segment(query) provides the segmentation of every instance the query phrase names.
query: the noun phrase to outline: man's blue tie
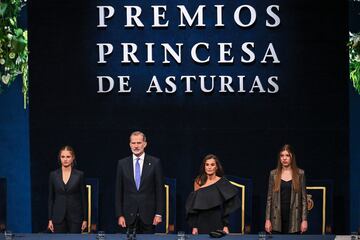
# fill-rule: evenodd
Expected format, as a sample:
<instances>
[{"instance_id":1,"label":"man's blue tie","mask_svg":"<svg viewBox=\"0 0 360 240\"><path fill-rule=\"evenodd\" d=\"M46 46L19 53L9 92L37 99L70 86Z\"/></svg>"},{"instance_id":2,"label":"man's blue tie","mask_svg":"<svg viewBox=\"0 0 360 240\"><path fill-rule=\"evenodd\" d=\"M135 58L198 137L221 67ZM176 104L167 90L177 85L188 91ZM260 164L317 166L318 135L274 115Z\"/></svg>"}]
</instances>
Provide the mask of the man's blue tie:
<instances>
[{"instance_id":1,"label":"man's blue tie","mask_svg":"<svg viewBox=\"0 0 360 240\"><path fill-rule=\"evenodd\" d=\"M139 162L140 158L138 158L136 159L135 170L135 181L137 190L139 190L140 184L140 180L141 176L140 171L140 164Z\"/></svg>"}]
</instances>

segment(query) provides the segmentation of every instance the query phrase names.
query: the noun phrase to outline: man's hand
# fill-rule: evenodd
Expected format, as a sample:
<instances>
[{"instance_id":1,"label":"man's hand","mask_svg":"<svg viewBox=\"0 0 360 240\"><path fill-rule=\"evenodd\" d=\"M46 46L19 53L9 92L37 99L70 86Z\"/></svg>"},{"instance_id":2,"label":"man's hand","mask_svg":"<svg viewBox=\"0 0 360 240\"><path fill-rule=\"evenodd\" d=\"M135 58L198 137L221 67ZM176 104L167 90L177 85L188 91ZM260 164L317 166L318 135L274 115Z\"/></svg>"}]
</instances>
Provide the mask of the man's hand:
<instances>
[{"instance_id":1,"label":"man's hand","mask_svg":"<svg viewBox=\"0 0 360 240\"><path fill-rule=\"evenodd\" d=\"M118 225L124 228L126 227L126 222L124 217L122 216L121 215L118 219Z\"/></svg>"},{"instance_id":2,"label":"man's hand","mask_svg":"<svg viewBox=\"0 0 360 240\"><path fill-rule=\"evenodd\" d=\"M155 226L162 222L162 217L158 215L155 215L153 221L153 225L155 225Z\"/></svg>"},{"instance_id":3,"label":"man's hand","mask_svg":"<svg viewBox=\"0 0 360 240\"><path fill-rule=\"evenodd\" d=\"M81 230L84 231L87 227L87 221L83 221L82 223Z\"/></svg>"}]
</instances>

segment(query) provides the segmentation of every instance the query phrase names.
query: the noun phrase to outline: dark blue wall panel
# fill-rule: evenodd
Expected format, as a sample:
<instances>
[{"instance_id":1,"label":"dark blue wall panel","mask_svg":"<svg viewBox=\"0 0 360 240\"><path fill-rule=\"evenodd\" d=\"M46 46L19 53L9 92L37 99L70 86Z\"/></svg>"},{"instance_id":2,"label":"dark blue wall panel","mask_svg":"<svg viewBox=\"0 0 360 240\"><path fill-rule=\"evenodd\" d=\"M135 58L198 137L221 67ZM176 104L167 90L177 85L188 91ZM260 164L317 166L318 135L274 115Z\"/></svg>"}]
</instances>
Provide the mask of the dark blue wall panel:
<instances>
[{"instance_id":1,"label":"dark blue wall panel","mask_svg":"<svg viewBox=\"0 0 360 240\"><path fill-rule=\"evenodd\" d=\"M349 127L350 131L349 135L350 143L350 182L351 186L350 190L351 206L351 231L358 231L360 228L360 166L360 151L359 147L360 137L360 129L359 125L360 119L360 98L359 94L355 92L354 88L351 85L349 92L349 110L350 116L349 120L350 122ZM360 1L349 1L349 31L356 33L360 32Z\"/></svg>"},{"instance_id":2,"label":"dark blue wall panel","mask_svg":"<svg viewBox=\"0 0 360 240\"><path fill-rule=\"evenodd\" d=\"M15 232L31 232L31 197L30 188L31 184L30 173L29 133L29 121L28 110L24 110L23 105L23 96L21 90L21 80L19 77L9 88L0 95L0 155L0 176L7 178L7 228Z\"/></svg>"},{"instance_id":3,"label":"dark blue wall panel","mask_svg":"<svg viewBox=\"0 0 360 240\"><path fill-rule=\"evenodd\" d=\"M360 151L359 147L360 137L360 128L359 124L360 120L360 96L352 87L349 92L350 98L350 131L349 135L350 143L350 186L351 212L351 231L357 231L360 227L360 165Z\"/></svg>"}]
</instances>

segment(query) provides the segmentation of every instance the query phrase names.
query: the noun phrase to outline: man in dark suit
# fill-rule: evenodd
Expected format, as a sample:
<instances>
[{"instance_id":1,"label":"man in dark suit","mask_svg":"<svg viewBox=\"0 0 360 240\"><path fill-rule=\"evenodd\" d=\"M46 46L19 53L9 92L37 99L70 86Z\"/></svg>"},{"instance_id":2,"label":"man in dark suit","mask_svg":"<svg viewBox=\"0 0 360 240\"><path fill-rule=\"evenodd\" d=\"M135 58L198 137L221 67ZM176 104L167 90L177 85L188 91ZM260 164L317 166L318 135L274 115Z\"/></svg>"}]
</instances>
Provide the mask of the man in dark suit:
<instances>
[{"instance_id":1,"label":"man in dark suit","mask_svg":"<svg viewBox=\"0 0 360 240\"><path fill-rule=\"evenodd\" d=\"M118 220L118 225L124 228L136 228L136 233L154 233L155 226L161 222L164 209L164 190L162 170L160 160L143 152L147 144L145 135L141 132L137 131L130 134L130 147L133 154L126 158L119 160L117 170L115 196L116 215Z\"/></svg>"}]
</instances>

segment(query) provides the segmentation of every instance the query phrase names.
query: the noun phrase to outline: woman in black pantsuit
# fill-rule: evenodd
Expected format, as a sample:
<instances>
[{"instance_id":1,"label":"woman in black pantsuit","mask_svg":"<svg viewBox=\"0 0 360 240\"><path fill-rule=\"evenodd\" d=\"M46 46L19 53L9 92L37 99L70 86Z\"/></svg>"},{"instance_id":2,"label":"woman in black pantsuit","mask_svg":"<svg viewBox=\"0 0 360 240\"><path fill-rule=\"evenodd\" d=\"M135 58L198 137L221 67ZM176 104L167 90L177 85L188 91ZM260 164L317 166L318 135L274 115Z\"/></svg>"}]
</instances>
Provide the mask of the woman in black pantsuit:
<instances>
[{"instance_id":1,"label":"woman in black pantsuit","mask_svg":"<svg viewBox=\"0 0 360 240\"><path fill-rule=\"evenodd\" d=\"M87 219L85 195L84 175L82 171L77 170L73 167L75 159L75 153L72 147L68 146L63 146L59 152L59 157L61 164L60 168L50 173L49 182L48 216L49 221L48 226L49 230L56 233L81 233L87 226Z\"/></svg>"}]
</instances>

